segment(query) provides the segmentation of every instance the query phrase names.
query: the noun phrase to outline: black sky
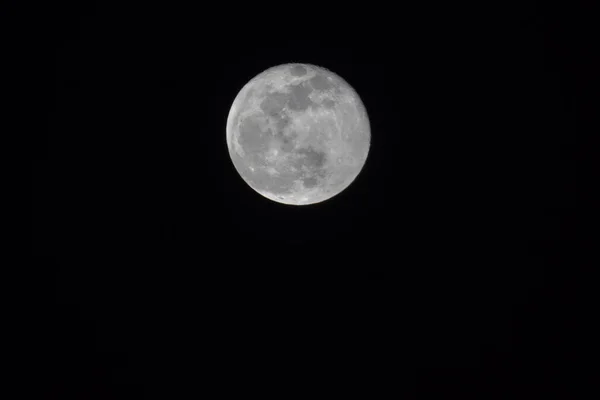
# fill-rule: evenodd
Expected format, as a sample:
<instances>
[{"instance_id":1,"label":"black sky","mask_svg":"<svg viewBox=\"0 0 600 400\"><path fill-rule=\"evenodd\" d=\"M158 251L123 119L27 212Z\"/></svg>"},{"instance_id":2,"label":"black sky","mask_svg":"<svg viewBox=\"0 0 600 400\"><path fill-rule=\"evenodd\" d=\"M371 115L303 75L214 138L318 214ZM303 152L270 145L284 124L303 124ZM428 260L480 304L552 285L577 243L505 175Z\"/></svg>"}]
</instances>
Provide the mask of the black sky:
<instances>
[{"instance_id":1,"label":"black sky","mask_svg":"<svg viewBox=\"0 0 600 400\"><path fill-rule=\"evenodd\" d=\"M568 284L559 282L576 240L576 135L580 126L580 82L573 77L580 50L570 45L567 26L578 14L563 16L555 10L523 5L516 7L400 6L396 9L326 6L297 13L286 7L172 5L152 2L113 7L91 3L49 9L43 76L48 78L43 107L47 126L33 164L33 249L45 272L40 324L45 333L39 345L40 369L48 372L47 389L58 398L145 398L177 386L182 392L208 396L216 384L223 392L276 391L274 381L283 383L283 394L324 381L348 388L353 376L376 375L382 384L402 380L417 399L426 382L472 382L509 389L523 384L535 392L537 381L521 373L542 364L540 379L571 356L552 344L564 341L560 327L567 323ZM225 141L225 124L230 105L243 84L270 66L299 61L323 66L342 76L360 94L370 117L372 141L367 164L349 189L324 203L308 207L285 206L263 199L242 181L230 161ZM505 372L487 381L480 374L487 369Z\"/></svg>"}]
</instances>

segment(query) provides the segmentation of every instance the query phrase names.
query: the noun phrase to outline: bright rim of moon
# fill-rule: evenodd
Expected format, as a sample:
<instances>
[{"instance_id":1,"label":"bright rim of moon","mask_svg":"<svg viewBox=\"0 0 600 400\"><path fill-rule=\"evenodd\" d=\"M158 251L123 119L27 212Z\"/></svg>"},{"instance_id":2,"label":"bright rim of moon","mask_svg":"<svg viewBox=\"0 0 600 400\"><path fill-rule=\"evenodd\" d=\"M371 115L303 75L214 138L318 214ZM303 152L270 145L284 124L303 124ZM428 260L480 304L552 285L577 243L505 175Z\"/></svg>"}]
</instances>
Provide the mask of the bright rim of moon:
<instances>
[{"instance_id":1,"label":"bright rim of moon","mask_svg":"<svg viewBox=\"0 0 600 400\"><path fill-rule=\"evenodd\" d=\"M256 76L241 89L234 101L227 119L226 138L230 156L236 169L245 182L258 193L271 200L288 205L304 205L322 202L342 192L354 181L364 166L370 148L370 125L365 108L357 93L343 79L327 69L309 64L293 63L273 67Z\"/></svg>"}]
</instances>

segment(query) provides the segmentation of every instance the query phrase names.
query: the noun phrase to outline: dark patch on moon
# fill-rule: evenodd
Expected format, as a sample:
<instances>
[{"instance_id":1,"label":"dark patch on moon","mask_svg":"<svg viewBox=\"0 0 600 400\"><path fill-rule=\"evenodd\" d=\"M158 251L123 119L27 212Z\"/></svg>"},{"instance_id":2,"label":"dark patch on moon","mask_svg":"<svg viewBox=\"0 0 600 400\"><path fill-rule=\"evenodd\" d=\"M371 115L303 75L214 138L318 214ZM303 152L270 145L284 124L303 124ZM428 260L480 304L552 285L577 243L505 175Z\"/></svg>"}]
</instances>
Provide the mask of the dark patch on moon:
<instances>
[{"instance_id":1,"label":"dark patch on moon","mask_svg":"<svg viewBox=\"0 0 600 400\"><path fill-rule=\"evenodd\" d=\"M305 166L307 168L311 171L315 171L321 169L326 163L326 154L322 152L318 151L312 147L302 148L296 150L295 153L299 154L300 156L297 167Z\"/></svg>"},{"instance_id":2,"label":"dark patch on moon","mask_svg":"<svg viewBox=\"0 0 600 400\"><path fill-rule=\"evenodd\" d=\"M321 74L317 74L312 78L309 81L312 87L317 90L326 90L332 87L331 83L328 81L326 77Z\"/></svg>"},{"instance_id":3,"label":"dark patch on moon","mask_svg":"<svg viewBox=\"0 0 600 400\"><path fill-rule=\"evenodd\" d=\"M270 129L264 126L261 120L255 117L249 116L242 120L239 129L239 143L245 153L249 154L257 152L264 151L267 147L267 142L266 138L270 135Z\"/></svg>"},{"instance_id":4,"label":"dark patch on moon","mask_svg":"<svg viewBox=\"0 0 600 400\"><path fill-rule=\"evenodd\" d=\"M307 109L312 102L309 98L310 93L312 92L312 88L305 83L307 82L303 82L300 84L291 86L291 96L288 102L288 106L291 110L298 111L302 111Z\"/></svg>"},{"instance_id":5,"label":"dark patch on moon","mask_svg":"<svg viewBox=\"0 0 600 400\"><path fill-rule=\"evenodd\" d=\"M292 138L283 136L282 141L281 150L288 153L292 151L295 147L295 140Z\"/></svg>"},{"instance_id":6,"label":"dark patch on moon","mask_svg":"<svg viewBox=\"0 0 600 400\"><path fill-rule=\"evenodd\" d=\"M295 65L291 67L290 68L290 74L293 76L300 77L306 75L307 71L307 69L301 65Z\"/></svg>"},{"instance_id":7,"label":"dark patch on moon","mask_svg":"<svg viewBox=\"0 0 600 400\"><path fill-rule=\"evenodd\" d=\"M285 106L290 97L288 94L280 92L276 92L267 94L260 104L260 108L265 114L271 116L275 116L279 115Z\"/></svg>"},{"instance_id":8,"label":"dark patch on moon","mask_svg":"<svg viewBox=\"0 0 600 400\"><path fill-rule=\"evenodd\" d=\"M331 109L335 107L335 103L333 100L329 99L324 99L322 102L322 106L328 109Z\"/></svg>"},{"instance_id":9,"label":"dark patch on moon","mask_svg":"<svg viewBox=\"0 0 600 400\"><path fill-rule=\"evenodd\" d=\"M318 182L318 180L314 177L308 177L303 179L303 184L305 188L312 188L316 186Z\"/></svg>"},{"instance_id":10,"label":"dark patch on moon","mask_svg":"<svg viewBox=\"0 0 600 400\"><path fill-rule=\"evenodd\" d=\"M289 124L291 122L290 118L286 115L283 113L273 117L275 119L276 123L275 122L276 131L277 133L281 133Z\"/></svg>"}]
</instances>

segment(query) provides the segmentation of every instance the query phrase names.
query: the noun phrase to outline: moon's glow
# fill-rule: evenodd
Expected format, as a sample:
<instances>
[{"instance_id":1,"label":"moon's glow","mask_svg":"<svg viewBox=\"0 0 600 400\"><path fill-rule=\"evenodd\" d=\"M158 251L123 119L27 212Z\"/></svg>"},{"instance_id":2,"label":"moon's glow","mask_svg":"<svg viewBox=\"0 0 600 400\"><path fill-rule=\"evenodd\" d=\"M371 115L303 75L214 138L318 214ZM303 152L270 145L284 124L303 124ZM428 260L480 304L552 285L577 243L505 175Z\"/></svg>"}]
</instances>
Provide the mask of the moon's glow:
<instances>
[{"instance_id":1,"label":"moon's glow","mask_svg":"<svg viewBox=\"0 0 600 400\"><path fill-rule=\"evenodd\" d=\"M235 99L228 116L227 125L227 142L231 158L237 171L248 185L263 196L281 203L298 205L317 203L332 197L344 190L354 181L366 161L370 144L370 127L365 108L357 94L342 78L323 68L307 64L287 64L272 68L258 75L245 85Z\"/></svg>"}]
</instances>

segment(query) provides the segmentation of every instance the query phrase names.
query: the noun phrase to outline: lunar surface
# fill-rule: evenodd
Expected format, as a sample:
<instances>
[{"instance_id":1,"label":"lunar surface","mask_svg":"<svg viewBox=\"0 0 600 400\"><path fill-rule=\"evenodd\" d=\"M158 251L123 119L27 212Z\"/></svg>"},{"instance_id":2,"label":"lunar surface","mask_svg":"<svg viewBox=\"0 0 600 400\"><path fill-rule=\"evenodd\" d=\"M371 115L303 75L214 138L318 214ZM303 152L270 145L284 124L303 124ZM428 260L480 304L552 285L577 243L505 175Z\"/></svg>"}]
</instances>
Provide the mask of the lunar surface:
<instances>
[{"instance_id":1,"label":"lunar surface","mask_svg":"<svg viewBox=\"0 0 600 400\"><path fill-rule=\"evenodd\" d=\"M343 79L327 69L308 64L293 63L273 67L256 76L241 89L234 101L227 119L226 138L230 156L237 171L245 182L258 193L271 200L290 205L304 205L322 202L342 192L356 179L366 161L370 145L370 126L365 108L358 95Z\"/></svg>"}]
</instances>

